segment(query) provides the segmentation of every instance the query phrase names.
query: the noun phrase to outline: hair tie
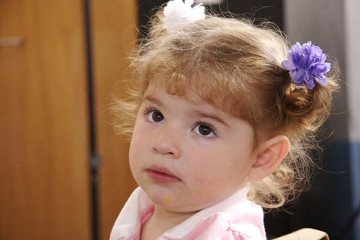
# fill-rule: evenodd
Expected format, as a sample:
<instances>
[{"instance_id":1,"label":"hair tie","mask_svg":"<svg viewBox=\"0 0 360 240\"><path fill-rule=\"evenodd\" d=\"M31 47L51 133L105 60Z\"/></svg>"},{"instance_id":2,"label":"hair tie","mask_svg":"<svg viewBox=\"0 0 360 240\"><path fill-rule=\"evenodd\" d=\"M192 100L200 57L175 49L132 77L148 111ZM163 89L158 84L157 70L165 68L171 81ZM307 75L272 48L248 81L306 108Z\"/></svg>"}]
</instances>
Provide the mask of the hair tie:
<instances>
[{"instance_id":1,"label":"hair tie","mask_svg":"<svg viewBox=\"0 0 360 240\"><path fill-rule=\"evenodd\" d=\"M165 17L163 21L164 27L168 30L186 25L195 21L205 19L205 7L200 4L193 6L194 2L193 0L185 0L185 2L182 0L173 0L168 2L164 9L164 17Z\"/></svg>"},{"instance_id":2,"label":"hair tie","mask_svg":"<svg viewBox=\"0 0 360 240\"><path fill-rule=\"evenodd\" d=\"M282 62L282 66L287 70L288 70L292 81L295 85L300 87L304 85L310 90L315 87L315 82L323 86L327 85L328 81L325 75L323 75L330 71L331 65L329 62L325 62L326 56L322 51L320 47L316 46L310 41L301 45L298 42L292 46L288 53L288 59Z\"/></svg>"}]
</instances>

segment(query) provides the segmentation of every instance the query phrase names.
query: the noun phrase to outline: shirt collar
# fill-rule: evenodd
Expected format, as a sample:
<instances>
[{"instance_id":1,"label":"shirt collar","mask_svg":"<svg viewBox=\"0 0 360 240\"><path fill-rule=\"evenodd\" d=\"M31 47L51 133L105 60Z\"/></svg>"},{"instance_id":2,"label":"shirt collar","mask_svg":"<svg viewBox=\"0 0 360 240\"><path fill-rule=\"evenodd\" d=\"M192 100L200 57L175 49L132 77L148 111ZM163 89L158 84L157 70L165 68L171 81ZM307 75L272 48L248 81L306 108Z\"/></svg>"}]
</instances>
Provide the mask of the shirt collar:
<instances>
[{"instance_id":1,"label":"shirt collar","mask_svg":"<svg viewBox=\"0 0 360 240\"><path fill-rule=\"evenodd\" d=\"M138 186L133 192L124 206L115 222L110 235L110 239L113 240L118 239L122 239L130 236L129 240L130 239L140 239L140 231L142 222L146 216L148 216L149 212L153 211L154 205L151 200L150 200L142 189Z\"/></svg>"},{"instance_id":2,"label":"shirt collar","mask_svg":"<svg viewBox=\"0 0 360 240\"><path fill-rule=\"evenodd\" d=\"M138 239L142 222L147 215L154 209L154 205L143 190L139 186L132 194L124 206L117 219L111 232L110 239L119 239L129 237L128 239ZM163 236L172 239L181 239L192 231L201 220L210 215L217 212L228 212L230 213L234 211L233 207L238 208L243 204L248 204L247 195L250 187L246 186L240 189L229 197L221 201L214 205L199 211L178 225L168 230Z\"/></svg>"},{"instance_id":3,"label":"shirt collar","mask_svg":"<svg viewBox=\"0 0 360 240\"><path fill-rule=\"evenodd\" d=\"M234 207L238 208L240 202L246 204L247 200L246 201L249 188L246 186L240 189L229 197L221 201L214 205L199 211L178 225L172 228L164 234L164 236L173 239L181 239L192 231L201 220L210 215L214 213L221 212L231 212Z\"/></svg>"}]
</instances>

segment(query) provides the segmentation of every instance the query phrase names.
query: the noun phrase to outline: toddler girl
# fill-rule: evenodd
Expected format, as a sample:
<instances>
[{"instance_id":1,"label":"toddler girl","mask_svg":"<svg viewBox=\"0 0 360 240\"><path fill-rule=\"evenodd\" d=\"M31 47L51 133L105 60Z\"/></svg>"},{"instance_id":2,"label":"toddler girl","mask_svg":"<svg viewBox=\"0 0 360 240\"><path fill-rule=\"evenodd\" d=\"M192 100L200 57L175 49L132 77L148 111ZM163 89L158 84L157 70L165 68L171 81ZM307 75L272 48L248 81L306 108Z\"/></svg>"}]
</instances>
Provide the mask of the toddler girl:
<instances>
[{"instance_id":1,"label":"toddler girl","mask_svg":"<svg viewBox=\"0 0 360 240\"><path fill-rule=\"evenodd\" d=\"M266 239L263 221L263 208L269 209L279 207L292 198L303 188L308 176L308 167L313 165L308 152L317 146L314 136L315 132L323 123L329 114L333 93L337 88L335 66L330 66L320 48L309 42L302 45L298 43L289 48L285 38L273 25L267 24L256 26L249 21L205 15L203 6L193 6L193 1L173 0L164 9L159 11L153 19L148 39L141 44L132 60L135 76L130 85L129 98L120 100L117 106L119 121L117 126L122 133L131 136L129 159L132 173L139 186L131 195L116 221L111 234L111 239Z\"/></svg>"}]
</instances>

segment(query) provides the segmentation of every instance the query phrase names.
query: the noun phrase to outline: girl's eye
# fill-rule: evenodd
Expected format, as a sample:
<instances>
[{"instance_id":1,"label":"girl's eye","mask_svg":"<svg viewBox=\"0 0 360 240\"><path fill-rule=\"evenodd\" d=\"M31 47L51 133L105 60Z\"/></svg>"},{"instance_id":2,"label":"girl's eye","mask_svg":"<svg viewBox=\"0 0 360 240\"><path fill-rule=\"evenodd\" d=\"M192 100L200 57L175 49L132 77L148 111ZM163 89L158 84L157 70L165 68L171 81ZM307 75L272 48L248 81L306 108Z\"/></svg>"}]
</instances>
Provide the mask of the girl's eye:
<instances>
[{"instance_id":1,"label":"girl's eye","mask_svg":"<svg viewBox=\"0 0 360 240\"><path fill-rule=\"evenodd\" d=\"M160 122L164 120L164 118L161 112L157 110L149 110L151 111L147 111L146 115L146 119L151 122Z\"/></svg>"},{"instance_id":2,"label":"girl's eye","mask_svg":"<svg viewBox=\"0 0 360 240\"><path fill-rule=\"evenodd\" d=\"M196 133L203 136L208 137L212 137L216 136L213 127L208 125L209 124L199 123L195 128L195 133Z\"/></svg>"}]
</instances>

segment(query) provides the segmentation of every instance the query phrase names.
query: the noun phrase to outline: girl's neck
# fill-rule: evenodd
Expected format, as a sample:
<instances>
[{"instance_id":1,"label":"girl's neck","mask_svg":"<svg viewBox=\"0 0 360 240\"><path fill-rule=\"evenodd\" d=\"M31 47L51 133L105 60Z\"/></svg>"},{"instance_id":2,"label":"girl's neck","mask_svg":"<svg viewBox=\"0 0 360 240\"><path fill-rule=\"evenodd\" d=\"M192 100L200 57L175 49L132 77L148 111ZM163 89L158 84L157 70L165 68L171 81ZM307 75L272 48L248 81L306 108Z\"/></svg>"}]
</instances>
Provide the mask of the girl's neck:
<instances>
[{"instance_id":1,"label":"girl's neck","mask_svg":"<svg viewBox=\"0 0 360 240\"><path fill-rule=\"evenodd\" d=\"M168 211L156 205L153 213L149 218L143 225L141 229L141 240L153 240L157 238L171 228L179 224L189 217L195 213L191 212L181 213Z\"/></svg>"}]
</instances>

